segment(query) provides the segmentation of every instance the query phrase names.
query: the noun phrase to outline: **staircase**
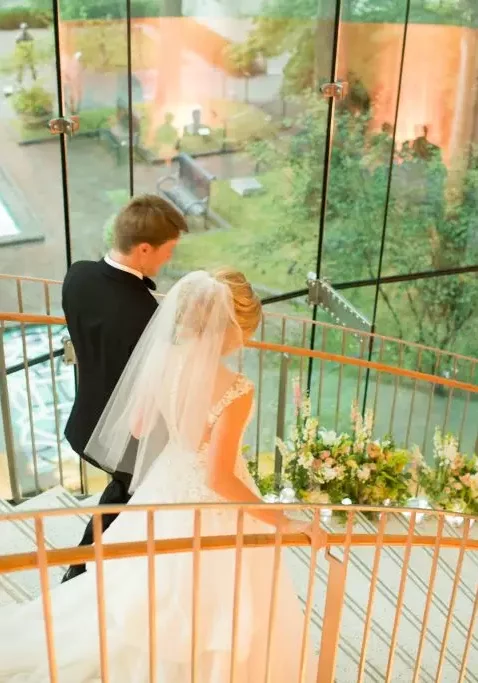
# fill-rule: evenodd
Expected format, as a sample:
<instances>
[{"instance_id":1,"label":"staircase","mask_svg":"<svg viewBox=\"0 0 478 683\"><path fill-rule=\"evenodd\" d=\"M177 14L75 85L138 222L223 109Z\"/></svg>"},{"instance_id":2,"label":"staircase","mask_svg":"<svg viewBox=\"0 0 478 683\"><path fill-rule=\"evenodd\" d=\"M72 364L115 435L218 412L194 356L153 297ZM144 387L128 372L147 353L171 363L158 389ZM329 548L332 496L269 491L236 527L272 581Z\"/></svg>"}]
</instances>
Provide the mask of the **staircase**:
<instances>
[{"instance_id":1,"label":"staircase","mask_svg":"<svg viewBox=\"0 0 478 683\"><path fill-rule=\"evenodd\" d=\"M469 683L478 683L478 638L473 638L469 652L468 665L464 678L460 678L461 662L477 592L478 572L478 557L470 550L465 554L460 580L457 587L447 641L441 679L435 676L443 642L459 555L459 550L442 548L440 555L422 660L423 667L417 680L424 683L465 681ZM357 680L374 562L375 547L353 548L350 554L335 683L350 683ZM405 550L383 545L377 578L363 682L380 683L385 680ZM432 565L434 548L412 548L399 624L391 681L407 683L412 682ZM95 505L99 499L97 495L80 502L63 488L58 486L17 506L16 510L30 510L69 507L78 511L75 515L57 518L45 518L45 534L49 548L73 546L78 542L88 518L82 512L82 505ZM0 500L0 554L34 551L35 537L32 521L1 522L1 514L13 510L7 502ZM39 578L35 570L0 576L0 605L10 602L23 602L40 594ZM315 575L314 602L311 633L314 643L319 644L322 625L329 565L322 550L319 554ZM305 547L284 550L286 561L291 570L300 599L305 605L309 576L310 553ZM403 516L390 515L386 530L387 534L407 534L408 522ZM359 514L353 533L372 534L377 532L377 525ZM416 534L433 535L437 526L431 521L417 525ZM50 568L50 580L52 587L59 582L66 568ZM343 529L334 522L324 524L328 531L343 533ZM446 525L445 535L461 535L462 531ZM476 538L476 531L473 527L471 535Z\"/></svg>"}]
</instances>

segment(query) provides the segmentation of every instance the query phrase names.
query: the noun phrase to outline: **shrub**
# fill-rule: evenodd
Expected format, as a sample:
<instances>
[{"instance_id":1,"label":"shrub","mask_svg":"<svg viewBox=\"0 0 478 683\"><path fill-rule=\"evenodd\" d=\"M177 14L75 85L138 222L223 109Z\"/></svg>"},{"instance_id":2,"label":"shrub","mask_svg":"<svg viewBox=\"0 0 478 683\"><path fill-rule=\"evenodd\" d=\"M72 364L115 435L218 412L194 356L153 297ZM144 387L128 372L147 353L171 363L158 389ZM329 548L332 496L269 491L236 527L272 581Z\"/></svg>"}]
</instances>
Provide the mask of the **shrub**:
<instances>
[{"instance_id":1,"label":"shrub","mask_svg":"<svg viewBox=\"0 0 478 683\"><path fill-rule=\"evenodd\" d=\"M14 30L18 29L21 23L27 23L30 28L46 28L52 23L52 16L51 11L45 11L37 10L33 8L25 6L16 6L18 7L0 8L0 30Z\"/></svg>"}]
</instances>

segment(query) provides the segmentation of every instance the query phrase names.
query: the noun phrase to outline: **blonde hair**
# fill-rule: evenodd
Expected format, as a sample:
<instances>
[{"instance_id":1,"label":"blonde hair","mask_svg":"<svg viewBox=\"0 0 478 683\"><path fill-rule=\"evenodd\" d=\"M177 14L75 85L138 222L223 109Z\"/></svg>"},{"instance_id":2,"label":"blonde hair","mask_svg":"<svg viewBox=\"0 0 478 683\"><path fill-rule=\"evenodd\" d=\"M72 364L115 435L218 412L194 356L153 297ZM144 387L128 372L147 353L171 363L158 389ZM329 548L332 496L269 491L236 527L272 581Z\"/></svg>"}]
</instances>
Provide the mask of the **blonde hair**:
<instances>
[{"instance_id":1,"label":"blonde hair","mask_svg":"<svg viewBox=\"0 0 478 683\"><path fill-rule=\"evenodd\" d=\"M260 322L262 315L262 306L259 298L246 278L243 273L235 269L223 267L211 274L216 280L228 286L231 292L234 309L235 319L242 331L244 338L248 338L254 334Z\"/></svg>"}]
</instances>

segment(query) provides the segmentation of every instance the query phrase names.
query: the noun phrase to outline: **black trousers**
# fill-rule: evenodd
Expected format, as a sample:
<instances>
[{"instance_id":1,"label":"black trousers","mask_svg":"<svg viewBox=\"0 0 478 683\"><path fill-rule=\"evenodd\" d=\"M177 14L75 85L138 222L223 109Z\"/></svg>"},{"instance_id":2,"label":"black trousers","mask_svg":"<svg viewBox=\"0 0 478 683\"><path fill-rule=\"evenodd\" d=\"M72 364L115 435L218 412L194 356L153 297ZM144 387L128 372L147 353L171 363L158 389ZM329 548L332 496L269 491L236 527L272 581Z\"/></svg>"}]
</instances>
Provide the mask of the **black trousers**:
<instances>
[{"instance_id":1,"label":"black trousers","mask_svg":"<svg viewBox=\"0 0 478 683\"><path fill-rule=\"evenodd\" d=\"M99 505L108 505L127 504L131 497L128 492L131 481L131 475L117 471L112 477L112 479L104 491L99 501ZM93 521L91 518L86 527L82 538L79 544L81 546L93 544ZM86 568L84 564L70 567L64 576L62 582L66 581L85 572ZM108 513L101 516L103 533L119 515L115 513Z\"/></svg>"}]
</instances>

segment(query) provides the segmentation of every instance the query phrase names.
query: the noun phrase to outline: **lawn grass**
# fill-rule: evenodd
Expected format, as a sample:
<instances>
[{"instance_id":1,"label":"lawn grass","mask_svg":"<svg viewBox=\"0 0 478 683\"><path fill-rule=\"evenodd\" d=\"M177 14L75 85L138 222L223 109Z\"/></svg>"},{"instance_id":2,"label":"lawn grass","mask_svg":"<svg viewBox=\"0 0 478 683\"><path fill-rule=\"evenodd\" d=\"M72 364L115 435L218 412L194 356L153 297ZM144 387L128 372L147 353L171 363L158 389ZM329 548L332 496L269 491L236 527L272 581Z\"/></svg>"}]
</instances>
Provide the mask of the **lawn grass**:
<instances>
[{"instance_id":1,"label":"lawn grass","mask_svg":"<svg viewBox=\"0 0 478 683\"><path fill-rule=\"evenodd\" d=\"M271 231L275 228L279 210L278 199L287 191L288 185L287 173L283 169L269 172L257 177L266 190L261 194L243 198L236 194L230 187L228 180L216 181L213 185L210 207L231 225L231 230L213 231L186 235L178 246L175 258L175 266L183 270L218 267L225 264L240 265L250 280L257 286L281 292L305 286L306 273L300 272L289 273L290 265L295 259L304 258L298 244L273 242L267 252L262 246L270 241ZM316 253L309 255L312 268Z\"/></svg>"}]
</instances>

